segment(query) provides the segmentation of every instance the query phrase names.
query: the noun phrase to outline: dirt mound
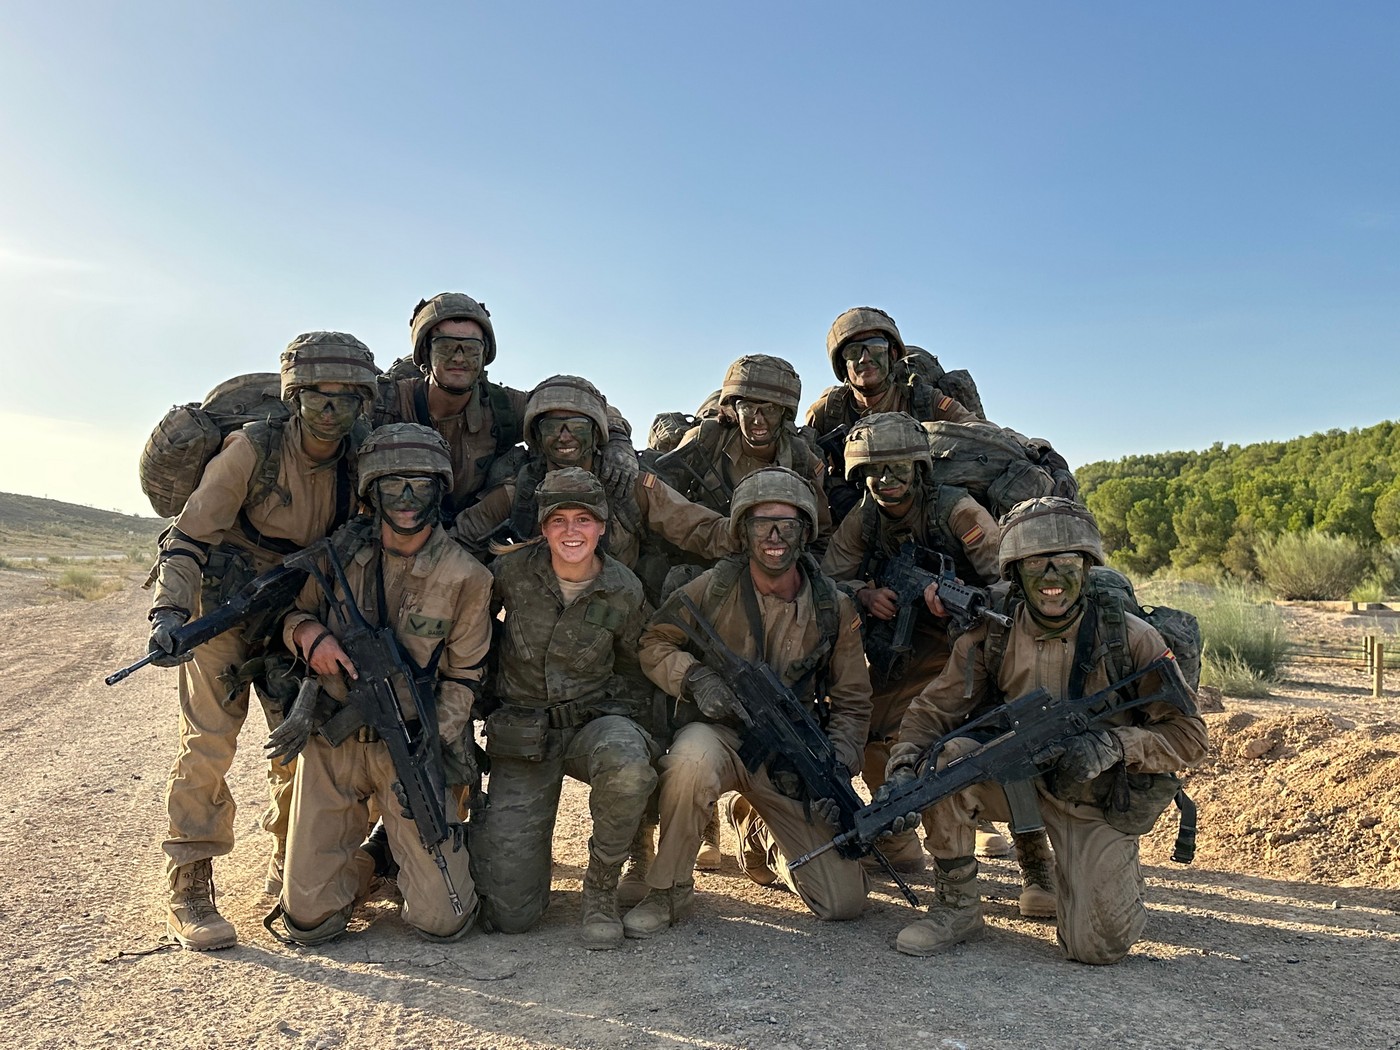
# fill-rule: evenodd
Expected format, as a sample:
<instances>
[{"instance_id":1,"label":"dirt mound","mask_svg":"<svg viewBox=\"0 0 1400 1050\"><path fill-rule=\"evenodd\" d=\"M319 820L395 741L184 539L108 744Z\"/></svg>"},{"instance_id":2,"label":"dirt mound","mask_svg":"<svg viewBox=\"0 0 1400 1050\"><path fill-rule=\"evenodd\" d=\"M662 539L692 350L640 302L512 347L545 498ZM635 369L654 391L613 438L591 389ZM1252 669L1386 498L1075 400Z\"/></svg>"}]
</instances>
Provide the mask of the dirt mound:
<instances>
[{"instance_id":1,"label":"dirt mound","mask_svg":"<svg viewBox=\"0 0 1400 1050\"><path fill-rule=\"evenodd\" d=\"M1400 725L1387 720L1359 725L1337 715L1318 713L1264 717L1236 712L1205 715L1212 737L1212 758L1191 776L1189 791L1199 804L1201 817L1198 862L1210 867L1327 884L1400 888Z\"/></svg>"}]
</instances>

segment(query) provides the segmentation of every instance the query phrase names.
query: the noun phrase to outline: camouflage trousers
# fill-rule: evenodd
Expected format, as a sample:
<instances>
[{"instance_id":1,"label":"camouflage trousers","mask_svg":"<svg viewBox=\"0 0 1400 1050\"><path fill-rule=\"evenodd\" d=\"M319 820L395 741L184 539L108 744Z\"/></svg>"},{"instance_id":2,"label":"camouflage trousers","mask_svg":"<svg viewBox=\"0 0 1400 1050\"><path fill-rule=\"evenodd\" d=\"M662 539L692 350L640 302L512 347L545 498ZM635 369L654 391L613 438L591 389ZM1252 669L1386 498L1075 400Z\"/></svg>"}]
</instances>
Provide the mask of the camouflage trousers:
<instances>
[{"instance_id":1,"label":"camouflage trousers","mask_svg":"<svg viewBox=\"0 0 1400 1050\"><path fill-rule=\"evenodd\" d=\"M195 649L193 659L179 666L179 750L168 779L166 793L169 829L163 844L169 869L230 853L233 847L236 804L225 780L235 754L238 736L248 714L250 687L245 684L232 692L221 677L244 662L248 653L240 630L234 629ZM275 835L280 845L286 841L294 765L268 764L270 803L262 818L262 827Z\"/></svg>"},{"instance_id":2,"label":"camouflage trousers","mask_svg":"<svg viewBox=\"0 0 1400 1050\"><path fill-rule=\"evenodd\" d=\"M605 864L623 863L658 779L652 761L657 750L649 735L635 722L621 715L602 715L575 729L550 730L545 756L539 761L492 757L484 804L471 823L475 873L483 902L483 923L507 934L527 931L538 921L548 904L552 870L552 839L564 775L590 785L593 853Z\"/></svg>"},{"instance_id":3,"label":"camouflage trousers","mask_svg":"<svg viewBox=\"0 0 1400 1050\"><path fill-rule=\"evenodd\" d=\"M1140 937L1147 921L1143 898L1145 886L1139 868L1139 836L1122 833L1109 825L1098 807L1059 800L1040 783L1036 784L1040 810L1055 854L1058 942L1069 959L1092 964L1117 963ZM1010 821L1010 811L1001 786L988 782L972 787L937 804L926 813L928 851L941 860L974 856L977 820Z\"/></svg>"},{"instance_id":4,"label":"camouflage trousers","mask_svg":"<svg viewBox=\"0 0 1400 1050\"><path fill-rule=\"evenodd\" d=\"M727 726L696 722L683 726L675 736L669 753L661 759L660 834L657 855L650 867L646 883L656 890L691 880L704 828L716 799L726 791L737 791L744 801L741 834L760 845L769 866L780 881L800 897L817 918L829 920L854 919L864 910L869 883L860 864L831 851L795 871L788 868L787 858L803 854L832 839L838 829L806 817L802 805L778 792L763 769L750 774L738 756L739 734Z\"/></svg>"},{"instance_id":5,"label":"camouflage trousers","mask_svg":"<svg viewBox=\"0 0 1400 1050\"><path fill-rule=\"evenodd\" d=\"M367 894L373 874L373 858L359 847L366 834L370 800L377 802L395 861L400 865L397 880L403 899L403 920L429 936L451 937L473 920L477 905L467 851L451 851L449 842L441 846L464 915L453 912L446 884L432 856L422 847L414 821L404 816L390 786L397 779L387 747L383 742L364 743L352 738L335 748L313 735L299 759L291 802L292 819L285 864L282 905L286 918L298 928L310 931L338 914L347 923L356 902ZM450 820L456 804L449 802L447 810Z\"/></svg>"}]
</instances>

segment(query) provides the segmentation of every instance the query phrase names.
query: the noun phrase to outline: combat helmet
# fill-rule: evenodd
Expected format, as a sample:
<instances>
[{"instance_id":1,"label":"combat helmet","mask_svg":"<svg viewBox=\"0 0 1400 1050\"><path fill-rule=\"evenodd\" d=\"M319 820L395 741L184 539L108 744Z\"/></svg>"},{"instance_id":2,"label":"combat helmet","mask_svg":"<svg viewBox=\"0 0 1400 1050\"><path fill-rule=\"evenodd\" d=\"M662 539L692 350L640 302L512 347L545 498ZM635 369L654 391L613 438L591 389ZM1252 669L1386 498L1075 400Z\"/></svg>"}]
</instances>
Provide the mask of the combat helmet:
<instances>
[{"instance_id":1,"label":"combat helmet","mask_svg":"<svg viewBox=\"0 0 1400 1050\"><path fill-rule=\"evenodd\" d=\"M736 399L748 399L778 404L794 419L800 406L801 381L793 366L782 358L760 354L743 356L731 364L726 372L720 392L720 405L731 406Z\"/></svg>"},{"instance_id":2,"label":"combat helmet","mask_svg":"<svg viewBox=\"0 0 1400 1050\"><path fill-rule=\"evenodd\" d=\"M597 428L599 446L607 440L608 426L605 398L595 386L581 377L566 375L556 375L546 379L536 386L529 396L525 410L524 425L527 441L532 444L536 441L535 426L539 418L550 411L563 410L587 416Z\"/></svg>"},{"instance_id":3,"label":"combat helmet","mask_svg":"<svg viewBox=\"0 0 1400 1050\"><path fill-rule=\"evenodd\" d=\"M346 333L317 331L301 334L291 341L280 357L280 388L282 401L291 401L301 389L321 383L341 383L360 387L366 399L372 399L379 370L375 365L371 351L355 337Z\"/></svg>"},{"instance_id":4,"label":"combat helmet","mask_svg":"<svg viewBox=\"0 0 1400 1050\"><path fill-rule=\"evenodd\" d=\"M442 482L444 491L450 491L453 484L453 473L450 450L446 440L435 429L414 423L393 423L376 428L361 443L358 456L359 496L366 497L374 480L389 475L426 475L438 477Z\"/></svg>"},{"instance_id":5,"label":"combat helmet","mask_svg":"<svg viewBox=\"0 0 1400 1050\"><path fill-rule=\"evenodd\" d=\"M745 517L755 506L770 502L780 502L795 506L808 522L808 538L815 536L817 527L817 508L814 490L808 481L792 470L781 466L768 466L749 474L735 486L731 502L729 525L731 537L739 544L743 543L742 525Z\"/></svg>"},{"instance_id":6,"label":"combat helmet","mask_svg":"<svg viewBox=\"0 0 1400 1050\"><path fill-rule=\"evenodd\" d=\"M1013 579L1015 562L1027 557L1075 550L1085 555L1093 565L1104 565L1104 558L1100 530L1092 513L1081 504L1061 496L1043 496L1023 501L1015 505L1000 521L1001 541L998 556L998 567L1001 578L1008 580Z\"/></svg>"},{"instance_id":7,"label":"combat helmet","mask_svg":"<svg viewBox=\"0 0 1400 1050\"><path fill-rule=\"evenodd\" d=\"M914 417L904 412L883 412L864 417L853 425L846 438L844 454L847 479L855 479L860 468L874 463L912 460L917 465L922 464L926 472L932 470L932 461L927 432Z\"/></svg>"},{"instance_id":8,"label":"combat helmet","mask_svg":"<svg viewBox=\"0 0 1400 1050\"><path fill-rule=\"evenodd\" d=\"M905 353L905 345L894 321L886 312L877 308L865 306L852 308L844 312L832 323L827 336L827 348L828 356L837 379L844 382L848 375L839 352L842 345L856 335L865 332L879 333L889 339L891 347L891 363L901 359Z\"/></svg>"},{"instance_id":9,"label":"combat helmet","mask_svg":"<svg viewBox=\"0 0 1400 1050\"><path fill-rule=\"evenodd\" d=\"M609 517L609 504L601 482L594 474L579 467L565 467L547 472L535 491L535 497L538 510L537 519L541 524L553 511L566 507L576 507L586 509L600 520L606 522Z\"/></svg>"},{"instance_id":10,"label":"combat helmet","mask_svg":"<svg viewBox=\"0 0 1400 1050\"><path fill-rule=\"evenodd\" d=\"M483 367L488 366L494 361L497 352L495 335L489 312L484 304L463 293L445 292L419 302L415 308L410 320L413 362L425 371L430 367L429 341L432 330L439 323L449 320L468 320L477 322L483 329L485 346Z\"/></svg>"}]
</instances>

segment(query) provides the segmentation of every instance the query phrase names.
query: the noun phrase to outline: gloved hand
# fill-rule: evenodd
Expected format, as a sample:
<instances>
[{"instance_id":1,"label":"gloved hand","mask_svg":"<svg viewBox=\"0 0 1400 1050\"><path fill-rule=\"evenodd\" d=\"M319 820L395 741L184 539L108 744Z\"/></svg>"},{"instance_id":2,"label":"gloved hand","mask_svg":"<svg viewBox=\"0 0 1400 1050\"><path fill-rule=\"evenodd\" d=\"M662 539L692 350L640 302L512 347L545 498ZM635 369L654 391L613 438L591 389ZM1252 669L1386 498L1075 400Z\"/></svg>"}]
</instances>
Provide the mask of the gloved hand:
<instances>
[{"instance_id":1,"label":"gloved hand","mask_svg":"<svg viewBox=\"0 0 1400 1050\"><path fill-rule=\"evenodd\" d=\"M696 663L686 674L682 683L682 694L693 702L706 717L716 721L721 721L732 718L746 725L753 723L731 690L718 673L702 664Z\"/></svg>"},{"instance_id":2,"label":"gloved hand","mask_svg":"<svg viewBox=\"0 0 1400 1050\"><path fill-rule=\"evenodd\" d=\"M812 815L820 821L833 827L839 826L840 810L836 799L824 798L813 801L810 807Z\"/></svg>"},{"instance_id":3,"label":"gloved hand","mask_svg":"<svg viewBox=\"0 0 1400 1050\"><path fill-rule=\"evenodd\" d=\"M604 446L601 479L608 490L615 498L624 498L633 494L640 468L638 457L635 450L627 440L615 437Z\"/></svg>"},{"instance_id":4,"label":"gloved hand","mask_svg":"<svg viewBox=\"0 0 1400 1050\"><path fill-rule=\"evenodd\" d=\"M303 751L310 737L322 724L316 701L319 694L319 685L314 677L306 677L301 683L297 697L286 717L271 733L264 747L269 760L281 758L281 765L288 765Z\"/></svg>"},{"instance_id":5,"label":"gloved hand","mask_svg":"<svg viewBox=\"0 0 1400 1050\"><path fill-rule=\"evenodd\" d=\"M442 755L447 787L451 789L466 787L475 792L480 784L480 774L472 741L465 734L456 743L444 745Z\"/></svg>"},{"instance_id":6,"label":"gloved hand","mask_svg":"<svg viewBox=\"0 0 1400 1050\"><path fill-rule=\"evenodd\" d=\"M401 781L396 778L391 785L394 796L400 807L402 816L406 819L412 820L414 816L411 810L407 793Z\"/></svg>"},{"instance_id":7,"label":"gloved hand","mask_svg":"<svg viewBox=\"0 0 1400 1050\"><path fill-rule=\"evenodd\" d=\"M162 667L170 667L175 666L191 658L192 654L188 652L178 656L174 655L175 645L172 633L188 621L188 614L180 610L169 608L161 608L151 614L151 630L148 643L148 653L152 654L151 664Z\"/></svg>"},{"instance_id":8,"label":"gloved hand","mask_svg":"<svg viewBox=\"0 0 1400 1050\"><path fill-rule=\"evenodd\" d=\"M1087 730L1065 741L1063 754L1056 760L1056 768L1067 777L1077 781L1090 781L1124 758L1122 743L1112 729Z\"/></svg>"},{"instance_id":9,"label":"gloved hand","mask_svg":"<svg viewBox=\"0 0 1400 1050\"><path fill-rule=\"evenodd\" d=\"M874 792L873 801L877 803L886 801L894 794L915 779L916 775L912 767L904 765L887 772L887 780ZM896 818L889 830L888 834L895 835L919 826L922 820L919 811L910 811Z\"/></svg>"}]
</instances>

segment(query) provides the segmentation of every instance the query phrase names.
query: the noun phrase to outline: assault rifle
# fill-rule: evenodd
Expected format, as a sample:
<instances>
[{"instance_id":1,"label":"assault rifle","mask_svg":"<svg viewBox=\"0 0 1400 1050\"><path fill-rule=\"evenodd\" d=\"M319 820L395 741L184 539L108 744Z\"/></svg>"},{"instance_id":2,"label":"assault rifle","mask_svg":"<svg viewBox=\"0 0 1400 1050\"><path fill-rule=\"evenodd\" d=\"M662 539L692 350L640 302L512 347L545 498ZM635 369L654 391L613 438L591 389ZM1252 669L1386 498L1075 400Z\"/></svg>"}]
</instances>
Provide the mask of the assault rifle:
<instances>
[{"instance_id":1,"label":"assault rifle","mask_svg":"<svg viewBox=\"0 0 1400 1050\"><path fill-rule=\"evenodd\" d=\"M700 651L704 664L719 672L738 700L751 723L743 727L739 758L751 773L780 756L793 767L809 800L832 799L839 809L839 825L849 834L855 815L863 806L831 743L809 711L766 663L746 661L730 650L687 594L677 592L682 606L693 616L699 630L678 617L673 621ZM919 907L919 900L878 848L872 847L865 852L873 856L912 906Z\"/></svg>"},{"instance_id":2,"label":"assault rifle","mask_svg":"<svg viewBox=\"0 0 1400 1050\"><path fill-rule=\"evenodd\" d=\"M724 512L727 513L732 494L726 491L712 464L707 464L703 473L690 461L698 442L690 445L681 445L672 451L657 458L652 471L669 484L670 470L676 466L682 467L687 474L725 508ZM684 494L686 487L672 485Z\"/></svg>"},{"instance_id":3,"label":"assault rifle","mask_svg":"<svg viewBox=\"0 0 1400 1050\"><path fill-rule=\"evenodd\" d=\"M939 552L920 547L910 539L903 543L895 556L886 560L875 580L877 586L894 591L897 612L893 621L872 620L867 627L866 649L871 663L886 681L897 681L904 676L912 647L913 633L919 609L925 607L924 594L930 584L938 583L938 597L960 631L965 631L985 617L1010 628L1011 618L989 608L988 591L958 581L953 560ZM939 558L940 569L936 574L922 568L918 562L921 550Z\"/></svg>"},{"instance_id":4,"label":"assault rifle","mask_svg":"<svg viewBox=\"0 0 1400 1050\"><path fill-rule=\"evenodd\" d=\"M854 813L846 830L821 847L789 863L793 869L832 849L851 859L871 853L879 837L889 831L898 818L923 810L958 792L984 781L997 781L1005 790L1015 832L1035 831L1043 827L1033 779L1050 768L1064 750L1065 741L1117 713L1155 702L1166 702L1189 714L1196 713L1191 694L1174 659L1165 655L1100 691L1080 699L1054 698L1044 687L1004 704L963 725L933 743L920 758L925 771ZM971 737L984 742L974 750L951 760L940 770L933 765L937 755L953 737ZM1161 685L1153 692L1134 695L1131 686L1155 672Z\"/></svg>"},{"instance_id":5,"label":"assault rifle","mask_svg":"<svg viewBox=\"0 0 1400 1050\"><path fill-rule=\"evenodd\" d=\"M108 686L115 685L159 656L172 655L183 662L199 646L228 631L265 614L272 615L290 609L308 577L305 570L291 568L283 564L255 578L213 611L183 625L172 632L173 650L171 654L152 652L103 679Z\"/></svg>"},{"instance_id":6,"label":"assault rifle","mask_svg":"<svg viewBox=\"0 0 1400 1050\"><path fill-rule=\"evenodd\" d=\"M464 911L441 849L441 843L451 840L453 852L463 845L465 827L449 822L444 801L446 786L440 755L435 701L430 690L419 688L412 665L390 626L375 627L367 622L356 603L341 562L330 540L322 540L287 558L285 562L311 574L320 586L342 631L335 637L355 667L359 677L350 680L343 709L318 730L329 743L336 746L361 724L372 729L387 746L397 779L392 790L416 826L422 846L431 855L444 880L454 913L460 917ZM403 715L403 703L410 703L419 716L420 728L415 737ZM334 576L334 583L319 565L320 557L328 562Z\"/></svg>"}]
</instances>

